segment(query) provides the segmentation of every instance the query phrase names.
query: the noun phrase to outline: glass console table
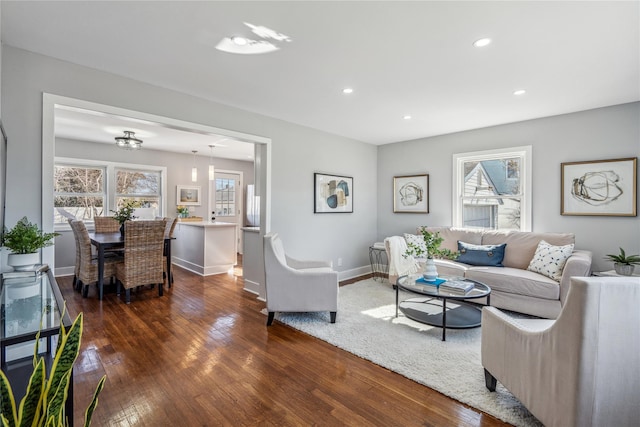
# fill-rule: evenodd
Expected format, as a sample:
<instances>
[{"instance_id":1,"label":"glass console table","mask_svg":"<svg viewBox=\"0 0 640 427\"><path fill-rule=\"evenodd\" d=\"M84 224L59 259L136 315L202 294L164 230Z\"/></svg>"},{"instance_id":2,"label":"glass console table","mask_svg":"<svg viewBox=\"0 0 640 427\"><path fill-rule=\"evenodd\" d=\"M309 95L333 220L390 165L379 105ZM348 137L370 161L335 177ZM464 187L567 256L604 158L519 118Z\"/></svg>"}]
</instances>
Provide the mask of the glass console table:
<instances>
[{"instance_id":1,"label":"glass console table","mask_svg":"<svg viewBox=\"0 0 640 427\"><path fill-rule=\"evenodd\" d=\"M68 328L72 324L68 312L63 314L64 302L57 283L52 272L46 265L40 271L24 272L9 272L1 275L0 286L0 341L1 367L10 381L17 403L21 400L25 393L29 378L33 368L32 364L36 335L40 329L39 355L45 359L48 373L54 356L57 338L61 322ZM73 372L66 407L66 412L70 425L73 426Z\"/></svg>"}]
</instances>

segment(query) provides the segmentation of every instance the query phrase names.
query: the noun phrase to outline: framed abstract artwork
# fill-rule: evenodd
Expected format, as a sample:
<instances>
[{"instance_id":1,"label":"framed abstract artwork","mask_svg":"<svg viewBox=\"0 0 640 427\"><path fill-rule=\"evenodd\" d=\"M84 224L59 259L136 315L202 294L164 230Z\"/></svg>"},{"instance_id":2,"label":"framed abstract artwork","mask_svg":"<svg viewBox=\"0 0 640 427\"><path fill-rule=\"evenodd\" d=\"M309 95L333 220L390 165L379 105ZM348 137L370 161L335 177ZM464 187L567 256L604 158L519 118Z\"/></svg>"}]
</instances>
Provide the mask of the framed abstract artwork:
<instances>
[{"instance_id":1,"label":"framed abstract artwork","mask_svg":"<svg viewBox=\"0 0 640 427\"><path fill-rule=\"evenodd\" d=\"M351 177L318 173L314 173L314 213L353 213L353 178Z\"/></svg>"},{"instance_id":2,"label":"framed abstract artwork","mask_svg":"<svg viewBox=\"0 0 640 427\"><path fill-rule=\"evenodd\" d=\"M429 213L429 174L418 175L396 176L393 179L393 213Z\"/></svg>"},{"instance_id":3,"label":"framed abstract artwork","mask_svg":"<svg viewBox=\"0 0 640 427\"><path fill-rule=\"evenodd\" d=\"M618 159L561 163L561 215L610 216L637 216L636 206L637 158L624 158Z\"/></svg>"},{"instance_id":4,"label":"framed abstract artwork","mask_svg":"<svg viewBox=\"0 0 640 427\"><path fill-rule=\"evenodd\" d=\"M197 206L201 206L201 187L197 186L191 186L177 185L177 205L183 205L190 206L188 205Z\"/></svg>"}]
</instances>

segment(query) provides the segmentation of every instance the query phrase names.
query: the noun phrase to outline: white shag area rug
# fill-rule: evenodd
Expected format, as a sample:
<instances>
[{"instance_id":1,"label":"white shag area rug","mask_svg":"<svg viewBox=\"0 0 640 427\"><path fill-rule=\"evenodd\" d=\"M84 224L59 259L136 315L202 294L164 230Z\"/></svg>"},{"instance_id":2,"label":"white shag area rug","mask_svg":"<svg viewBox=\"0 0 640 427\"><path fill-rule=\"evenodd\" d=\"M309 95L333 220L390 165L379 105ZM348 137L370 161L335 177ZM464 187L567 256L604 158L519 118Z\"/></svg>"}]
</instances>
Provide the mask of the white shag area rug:
<instances>
[{"instance_id":1,"label":"white shag area rug","mask_svg":"<svg viewBox=\"0 0 640 427\"><path fill-rule=\"evenodd\" d=\"M294 328L309 334L442 393L468 405L517 426L538 426L542 425L518 400L499 383L495 393L486 390L480 352L481 328L456 330L448 329L445 342L441 341L443 330L410 320L401 313L395 318L395 291L387 284L368 279L363 281L341 287L339 293L339 303L336 324L329 323L329 313L276 313L276 319ZM401 292L400 300L418 296Z\"/></svg>"}]
</instances>

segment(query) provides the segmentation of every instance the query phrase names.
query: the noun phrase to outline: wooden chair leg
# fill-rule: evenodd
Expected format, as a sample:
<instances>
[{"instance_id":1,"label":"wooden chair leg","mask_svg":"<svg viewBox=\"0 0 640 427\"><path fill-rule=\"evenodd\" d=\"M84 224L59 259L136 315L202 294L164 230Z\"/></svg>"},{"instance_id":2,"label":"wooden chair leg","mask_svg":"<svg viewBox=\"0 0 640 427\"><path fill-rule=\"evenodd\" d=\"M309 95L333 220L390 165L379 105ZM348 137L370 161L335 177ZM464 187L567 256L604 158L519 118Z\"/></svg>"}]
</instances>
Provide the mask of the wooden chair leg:
<instances>
[{"instance_id":1,"label":"wooden chair leg","mask_svg":"<svg viewBox=\"0 0 640 427\"><path fill-rule=\"evenodd\" d=\"M121 292L122 284L120 280L116 280L116 295L119 296L121 295Z\"/></svg>"},{"instance_id":2,"label":"wooden chair leg","mask_svg":"<svg viewBox=\"0 0 640 427\"><path fill-rule=\"evenodd\" d=\"M129 288L128 287L125 291L125 302L126 304L130 304L131 293L131 289Z\"/></svg>"},{"instance_id":3,"label":"wooden chair leg","mask_svg":"<svg viewBox=\"0 0 640 427\"><path fill-rule=\"evenodd\" d=\"M271 326L272 322L273 323L275 312L268 312L267 326Z\"/></svg>"}]
</instances>

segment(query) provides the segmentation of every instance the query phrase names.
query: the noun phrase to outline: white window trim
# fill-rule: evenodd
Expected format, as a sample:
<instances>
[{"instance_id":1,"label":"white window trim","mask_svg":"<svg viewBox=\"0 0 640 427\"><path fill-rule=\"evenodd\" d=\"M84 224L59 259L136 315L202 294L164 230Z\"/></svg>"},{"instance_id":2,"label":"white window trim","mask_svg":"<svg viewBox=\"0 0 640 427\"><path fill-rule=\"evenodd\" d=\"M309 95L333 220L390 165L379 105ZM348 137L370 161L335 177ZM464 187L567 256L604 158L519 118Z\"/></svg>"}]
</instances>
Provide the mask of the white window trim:
<instances>
[{"instance_id":1,"label":"white window trim","mask_svg":"<svg viewBox=\"0 0 640 427\"><path fill-rule=\"evenodd\" d=\"M464 175L463 164L471 160L476 161L493 160L508 157L520 157L524 159L521 165L521 178L522 194L520 220L520 231L532 231L532 145L527 146L523 146L454 154L452 171L453 171L452 183L453 187L452 208L452 225L456 227L463 227L462 197L464 189Z\"/></svg>"},{"instance_id":2,"label":"white window trim","mask_svg":"<svg viewBox=\"0 0 640 427\"><path fill-rule=\"evenodd\" d=\"M106 195L105 210L107 212L114 209L116 196L115 187L115 169L130 169L154 171L159 171L161 175L160 192L161 203L159 215L166 216L167 208L167 167L155 165L148 165L118 162L105 161L90 159L85 159L62 157L55 156L54 159L54 165L60 164L68 166L101 167L105 168L105 191ZM69 224L54 224L56 230L66 230L70 229Z\"/></svg>"}]
</instances>

